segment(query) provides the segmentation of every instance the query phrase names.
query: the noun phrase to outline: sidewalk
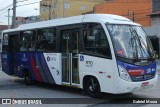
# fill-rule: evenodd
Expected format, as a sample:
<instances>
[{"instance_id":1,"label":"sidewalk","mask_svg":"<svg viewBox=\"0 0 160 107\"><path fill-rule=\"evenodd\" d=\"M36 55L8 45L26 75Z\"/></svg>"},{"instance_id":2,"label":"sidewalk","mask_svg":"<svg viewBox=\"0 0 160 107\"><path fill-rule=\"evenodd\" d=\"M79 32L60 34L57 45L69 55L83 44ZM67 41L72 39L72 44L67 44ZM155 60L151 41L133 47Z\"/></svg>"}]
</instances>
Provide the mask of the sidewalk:
<instances>
[{"instance_id":1,"label":"sidewalk","mask_svg":"<svg viewBox=\"0 0 160 107\"><path fill-rule=\"evenodd\" d=\"M160 60L155 61L157 62L157 69L160 76Z\"/></svg>"},{"instance_id":2,"label":"sidewalk","mask_svg":"<svg viewBox=\"0 0 160 107\"><path fill-rule=\"evenodd\" d=\"M0 69L0 87L5 86L12 85L14 83L15 84L19 84L15 82L15 78L16 78L17 81L19 78L18 79L15 77L12 77L6 74L2 71Z\"/></svg>"},{"instance_id":3,"label":"sidewalk","mask_svg":"<svg viewBox=\"0 0 160 107\"><path fill-rule=\"evenodd\" d=\"M160 76L160 65L157 65L157 69Z\"/></svg>"}]
</instances>

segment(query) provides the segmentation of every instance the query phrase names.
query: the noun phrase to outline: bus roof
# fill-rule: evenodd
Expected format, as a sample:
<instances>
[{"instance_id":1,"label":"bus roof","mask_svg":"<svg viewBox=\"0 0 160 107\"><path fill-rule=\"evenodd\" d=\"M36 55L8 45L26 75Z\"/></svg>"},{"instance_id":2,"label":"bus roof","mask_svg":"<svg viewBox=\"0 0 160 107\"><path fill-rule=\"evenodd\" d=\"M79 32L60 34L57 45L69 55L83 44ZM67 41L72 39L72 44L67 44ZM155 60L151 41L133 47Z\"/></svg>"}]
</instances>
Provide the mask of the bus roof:
<instances>
[{"instance_id":1,"label":"bus roof","mask_svg":"<svg viewBox=\"0 0 160 107\"><path fill-rule=\"evenodd\" d=\"M42 28L58 26L65 25L80 23L85 22L101 22L108 23L106 22L110 23L125 24L138 25L140 24L135 23L128 19L124 17L116 15L110 14L88 14L84 15L76 16L71 17L63 18L56 19L44 21L33 23L20 25L20 26L14 29L10 29L2 31L5 32L3 33L19 31L28 30Z\"/></svg>"}]
</instances>

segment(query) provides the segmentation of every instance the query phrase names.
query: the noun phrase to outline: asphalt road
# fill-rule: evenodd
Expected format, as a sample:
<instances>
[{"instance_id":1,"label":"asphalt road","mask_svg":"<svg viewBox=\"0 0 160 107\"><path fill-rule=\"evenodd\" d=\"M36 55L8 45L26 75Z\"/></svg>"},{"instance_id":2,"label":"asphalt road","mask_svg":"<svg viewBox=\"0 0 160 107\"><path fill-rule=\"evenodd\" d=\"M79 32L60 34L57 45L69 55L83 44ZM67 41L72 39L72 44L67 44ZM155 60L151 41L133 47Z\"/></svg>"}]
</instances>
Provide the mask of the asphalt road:
<instances>
[{"instance_id":1,"label":"asphalt road","mask_svg":"<svg viewBox=\"0 0 160 107\"><path fill-rule=\"evenodd\" d=\"M53 103L52 102L55 104L32 105L23 105L23 107L54 107L52 106L59 107L102 107L106 106L113 107L148 107L153 106L151 107L156 107L160 106L160 104L128 104L126 103L130 102L135 99L135 100L141 98L159 98L159 99L154 99L160 101L160 76L159 78L159 81L157 86L150 89L138 92L135 92L131 94L124 94L116 95L103 93L102 97L98 99L88 97L87 95L83 95L82 90L74 88L58 86L53 85L49 84L39 83L29 86L24 85L24 83L23 79L20 79L15 77L11 77L7 75L0 71L0 98L25 98L23 99L30 98L44 98L44 100L47 98L49 98L49 100L53 100L49 103ZM22 105L0 105L0 107L22 107ZM77 105L77 101L80 100L83 102L78 102L78 104ZM71 104L72 101L75 104ZM68 104L66 104L64 103L68 102ZM52 98L54 99L50 99L50 98ZM56 98L61 98L59 99ZM121 104L118 103L123 103Z\"/></svg>"}]
</instances>

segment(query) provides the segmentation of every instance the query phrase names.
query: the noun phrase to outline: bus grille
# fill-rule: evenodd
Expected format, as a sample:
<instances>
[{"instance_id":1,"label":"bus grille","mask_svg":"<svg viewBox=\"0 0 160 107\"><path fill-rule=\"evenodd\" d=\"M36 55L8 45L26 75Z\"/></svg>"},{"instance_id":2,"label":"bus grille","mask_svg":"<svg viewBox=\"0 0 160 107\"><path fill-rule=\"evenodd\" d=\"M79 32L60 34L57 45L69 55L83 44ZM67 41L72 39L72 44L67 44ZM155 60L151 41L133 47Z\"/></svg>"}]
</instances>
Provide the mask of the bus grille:
<instances>
[{"instance_id":1,"label":"bus grille","mask_svg":"<svg viewBox=\"0 0 160 107\"><path fill-rule=\"evenodd\" d=\"M155 74L148 74L144 75L132 76L131 78L133 82L145 81L146 80L153 79L155 76Z\"/></svg>"}]
</instances>

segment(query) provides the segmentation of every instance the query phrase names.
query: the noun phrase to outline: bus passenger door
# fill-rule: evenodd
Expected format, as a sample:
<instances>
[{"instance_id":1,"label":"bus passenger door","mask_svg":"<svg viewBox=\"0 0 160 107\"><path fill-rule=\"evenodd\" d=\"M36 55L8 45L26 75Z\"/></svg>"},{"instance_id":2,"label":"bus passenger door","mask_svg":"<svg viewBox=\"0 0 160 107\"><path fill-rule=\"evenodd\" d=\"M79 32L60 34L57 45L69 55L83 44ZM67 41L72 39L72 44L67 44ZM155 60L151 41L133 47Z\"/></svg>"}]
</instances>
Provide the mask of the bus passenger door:
<instances>
[{"instance_id":1,"label":"bus passenger door","mask_svg":"<svg viewBox=\"0 0 160 107\"><path fill-rule=\"evenodd\" d=\"M17 69L18 71L17 66L17 59L18 45L19 47L18 42L19 44L18 39L18 35L10 35L9 38L9 46L10 58L10 62L9 60L10 66L9 66L11 74L12 75L17 75Z\"/></svg>"},{"instance_id":2,"label":"bus passenger door","mask_svg":"<svg viewBox=\"0 0 160 107\"><path fill-rule=\"evenodd\" d=\"M78 55L79 51L79 36L80 34L79 29L71 29L69 30L64 30L60 31L61 33L61 42L62 58L62 80L63 84L74 85L78 85L79 83L79 62L78 64L79 59Z\"/></svg>"}]
</instances>

